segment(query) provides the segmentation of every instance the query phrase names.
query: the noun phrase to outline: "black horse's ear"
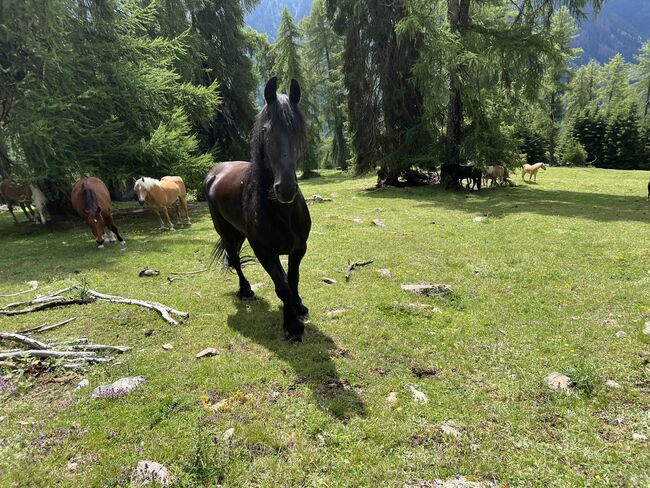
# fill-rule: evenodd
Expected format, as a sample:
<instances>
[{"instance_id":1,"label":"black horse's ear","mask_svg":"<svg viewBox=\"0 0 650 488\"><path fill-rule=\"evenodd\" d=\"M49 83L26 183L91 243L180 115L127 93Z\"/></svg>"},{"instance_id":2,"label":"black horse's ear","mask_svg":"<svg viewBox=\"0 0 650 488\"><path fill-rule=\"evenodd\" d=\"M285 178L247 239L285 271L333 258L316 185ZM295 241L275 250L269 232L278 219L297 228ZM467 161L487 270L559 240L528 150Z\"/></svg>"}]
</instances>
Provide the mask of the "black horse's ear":
<instances>
[{"instance_id":1,"label":"black horse's ear","mask_svg":"<svg viewBox=\"0 0 650 488\"><path fill-rule=\"evenodd\" d=\"M297 80L293 79L291 80L289 98L292 103L298 104L300 100L301 96L301 91L300 86Z\"/></svg>"},{"instance_id":2,"label":"black horse's ear","mask_svg":"<svg viewBox=\"0 0 650 488\"><path fill-rule=\"evenodd\" d=\"M264 92L264 97L267 104L274 102L277 98L277 84L278 80L276 75L270 79L268 81L265 87Z\"/></svg>"}]
</instances>

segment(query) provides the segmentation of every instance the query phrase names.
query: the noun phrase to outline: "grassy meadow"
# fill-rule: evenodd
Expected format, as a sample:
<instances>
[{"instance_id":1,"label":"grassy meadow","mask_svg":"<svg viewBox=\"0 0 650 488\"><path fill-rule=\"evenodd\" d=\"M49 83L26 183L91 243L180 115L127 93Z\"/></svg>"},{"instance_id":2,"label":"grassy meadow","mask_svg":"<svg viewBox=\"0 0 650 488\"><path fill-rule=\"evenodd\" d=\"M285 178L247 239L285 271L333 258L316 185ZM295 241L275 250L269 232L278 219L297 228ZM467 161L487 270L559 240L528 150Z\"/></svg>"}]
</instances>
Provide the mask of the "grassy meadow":
<instances>
[{"instance_id":1,"label":"grassy meadow","mask_svg":"<svg viewBox=\"0 0 650 488\"><path fill-rule=\"evenodd\" d=\"M81 283L103 293L157 301L192 314L181 326L168 325L155 313L139 307L100 302L0 319L0 331L15 331L76 316L78 320L40 336L47 341L86 337L93 343L131 346L110 365L95 365L81 372L55 371L22 375L0 367L0 376L9 374L16 390L0 392L0 486L126 486L139 459L153 460L168 466L178 486L395 487L460 476L512 486L650 486L650 443L633 440L633 433L650 436L650 338L641 332L650 317L650 203L645 199L649 172L551 168L539 174L535 185L516 180L517 187L456 192L434 187L365 191L375 180L334 173L300 183L305 197L317 194L333 200L309 205L314 224L301 270L301 294L312 315L302 344L286 343L281 330L282 314L269 277L257 263L244 269L251 283L257 285L257 300L243 303L236 298L237 276L217 269L168 282L169 272L198 270L206 264L216 238L205 203L191 206L192 227L160 233L155 215L127 212L136 202L120 204L115 220L127 242L126 250L113 243L98 251L89 230L77 219L52 226L14 225L9 214L0 214L0 295L26 289L25 281L39 280L38 294ZM148 378L143 386L123 398L90 400L93 387L137 374ZM454 291L443 298L418 297L400 290L401 283L445 283ZM554 371L568 374L576 384L576 395L549 392L543 377ZM375 260L353 272L348 283L343 276L349 261ZM410 383L428 396L428 404L416 403L406 386ZM218 355L195 360L196 353L207 347L217 348ZM160 277L138 277L144 266L160 270ZM91 388L72 391L82 378L90 380ZM453 425L460 435L444 434L442 425ZM225 407L217 412L208 407L226 399ZM615 380L621 388L605 387L605 380ZM232 438L223 440L223 432L234 427ZM434 305L438 312L412 304ZM386 400L395 391L396 404ZM0 306L17 299L2 298ZM329 286L322 277L338 281Z\"/></svg>"}]
</instances>

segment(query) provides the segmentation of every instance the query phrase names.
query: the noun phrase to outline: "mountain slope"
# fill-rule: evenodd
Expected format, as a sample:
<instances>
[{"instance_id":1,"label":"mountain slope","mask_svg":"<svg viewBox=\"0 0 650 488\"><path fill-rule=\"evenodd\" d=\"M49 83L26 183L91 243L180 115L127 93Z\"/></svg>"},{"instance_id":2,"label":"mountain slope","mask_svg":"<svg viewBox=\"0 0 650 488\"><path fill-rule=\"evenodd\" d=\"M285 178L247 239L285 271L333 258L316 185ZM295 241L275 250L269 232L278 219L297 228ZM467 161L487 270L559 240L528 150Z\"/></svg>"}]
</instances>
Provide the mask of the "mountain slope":
<instances>
[{"instance_id":1,"label":"mountain slope","mask_svg":"<svg viewBox=\"0 0 650 488\"><path fill-rule=\"evenodd\" d=\"M629 63L634 61L634 56L643 44L650 40L650 0L608 0L601 12L594 20L591 16L581 25L578 37L573 44L585 51L577 63L582 64L594 59L602 63L606 62L619 51ZM246 23L258 31L267 34L272 43L275 39L282 10L287 7L297 21L310 13L312 0L262 0L254 11L246 17Z\"/></svg>"}]
</instances>

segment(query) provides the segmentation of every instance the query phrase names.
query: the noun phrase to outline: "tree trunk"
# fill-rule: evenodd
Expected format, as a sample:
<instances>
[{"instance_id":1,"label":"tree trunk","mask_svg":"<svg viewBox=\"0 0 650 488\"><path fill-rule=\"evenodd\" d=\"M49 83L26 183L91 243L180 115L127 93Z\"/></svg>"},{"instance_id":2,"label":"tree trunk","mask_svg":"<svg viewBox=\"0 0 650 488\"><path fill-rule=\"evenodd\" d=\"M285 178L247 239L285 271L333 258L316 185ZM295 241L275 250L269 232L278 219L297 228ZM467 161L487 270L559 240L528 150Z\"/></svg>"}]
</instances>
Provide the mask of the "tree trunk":
<instances>
[{"instance_id":1,"label":"tree trunk","mask_svg":"<svg viewBox=\"0 0 650 488\"><path fill-rule=\"evenodd\" d=\"M462 131L464 110L462 97L463 93L461 80L461 76L465 68L464 64L460 62L451 65L449 70L450 74L450 97L448 105L447 126L446 132L448 148L448 163L456 165L460 164L460 149L463 137ZM448 17L451 33L460 36L462 44L462 38L467 30L469 18L469 10L471 0L448 0Z\"/></svg>"},{"instance_id":2,"label":"tree trunk","mask_svg":"<svg viewBox=\"0 0 650 488\"><path fill-rule=\"evenodd\" d=\"M644 117L647 117L648 113L650 110L650 82L649 82L646 96L646 100L644 112Z\"/></svg>"},{"instance_id":3,"label":"tree trunk","mask_svg":"<svg viewBox=\"0 0 650 488\"><path fill-rule=\"evenodd\" d=\"M549 120L550 118L549 144L549 163L551 166L555 164L555 137L556 135L554 114L556 101L556 93L554 92L551 94Z\"/></svg>"}]
</instances>

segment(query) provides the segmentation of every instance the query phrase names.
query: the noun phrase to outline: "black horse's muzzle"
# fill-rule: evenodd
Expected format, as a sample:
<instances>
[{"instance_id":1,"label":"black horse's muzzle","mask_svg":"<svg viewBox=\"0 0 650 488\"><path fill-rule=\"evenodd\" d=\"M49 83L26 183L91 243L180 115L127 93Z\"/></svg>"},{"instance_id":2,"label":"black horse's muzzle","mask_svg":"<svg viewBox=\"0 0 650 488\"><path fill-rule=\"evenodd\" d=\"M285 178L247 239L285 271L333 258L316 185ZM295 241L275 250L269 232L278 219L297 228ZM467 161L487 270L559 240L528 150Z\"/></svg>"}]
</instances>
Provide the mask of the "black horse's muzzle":
<instances>
[{"instance_id":1,"label":"black horse's muzzle","mask_svg":"<svg viewBox=\"0 0 650 488\"><path fill-rule=\"evenodd\" d=\"M276 197L280 203L286 204L290 204L294 201L298 191L298 186L296 181L294 180L293 184L288 185L284 185L280 182L274 183L273 188Z\"/></svg>"}]
</instances>

